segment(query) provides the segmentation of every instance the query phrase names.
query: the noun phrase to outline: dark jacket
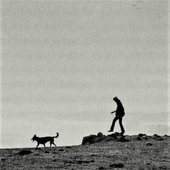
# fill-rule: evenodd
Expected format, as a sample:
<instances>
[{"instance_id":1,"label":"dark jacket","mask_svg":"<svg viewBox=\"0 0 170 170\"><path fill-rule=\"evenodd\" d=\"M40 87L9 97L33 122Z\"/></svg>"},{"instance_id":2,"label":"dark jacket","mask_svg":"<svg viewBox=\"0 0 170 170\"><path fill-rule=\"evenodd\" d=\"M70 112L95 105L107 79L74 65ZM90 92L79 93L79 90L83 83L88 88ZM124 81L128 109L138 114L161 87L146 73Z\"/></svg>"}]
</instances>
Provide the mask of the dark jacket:
<instances>
[{"instance_id":1,"label":"dark jacket","mask_svg":"<svg viewBox=\"0 0 170 170\"><path fill-rule=\"evenodd\" d=\"M123 117L125 114L124 108L120 100L117 98L118 99L114 100L117 104L116 115L116 117Z\"/></svg>"}]
</instances>

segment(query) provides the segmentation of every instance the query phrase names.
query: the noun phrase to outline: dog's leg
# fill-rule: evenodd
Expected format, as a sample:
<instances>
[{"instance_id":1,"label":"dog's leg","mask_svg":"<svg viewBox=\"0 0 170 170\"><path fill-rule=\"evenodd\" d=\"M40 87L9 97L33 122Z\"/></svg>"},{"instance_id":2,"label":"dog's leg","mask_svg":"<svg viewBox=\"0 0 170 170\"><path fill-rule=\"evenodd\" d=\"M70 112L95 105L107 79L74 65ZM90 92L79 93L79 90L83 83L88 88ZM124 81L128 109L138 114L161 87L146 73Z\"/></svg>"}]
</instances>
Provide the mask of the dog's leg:
<instances>
[{"instance_id":1,"label":"dog's leg","mask_svg":"<svg viewBox=\"0 0 170 170\"><path fill-rule=\"evenodd\" d=\"M38 148L39 144L38 142L36 148Z\"/></svg>"},{"instance_id":2,"label":"dog's leg","mask_svg":"<svg viewBox=\"0 0 170 170\"><path fill-rule=\"evenodd\" d=\"M51 148L52 144L54 144L54 137L50 142L50 146Z\"/></svg>"},{"instance_id":3,"label":"dog's leg","mask_svg":"<svg viewBox=\"0 0 170 170\"><path fill-rule=\"evenodd\" d=\"M53 145L56 147L57 147L55 143L53 141Z\"/></svg>"}]
</instances>

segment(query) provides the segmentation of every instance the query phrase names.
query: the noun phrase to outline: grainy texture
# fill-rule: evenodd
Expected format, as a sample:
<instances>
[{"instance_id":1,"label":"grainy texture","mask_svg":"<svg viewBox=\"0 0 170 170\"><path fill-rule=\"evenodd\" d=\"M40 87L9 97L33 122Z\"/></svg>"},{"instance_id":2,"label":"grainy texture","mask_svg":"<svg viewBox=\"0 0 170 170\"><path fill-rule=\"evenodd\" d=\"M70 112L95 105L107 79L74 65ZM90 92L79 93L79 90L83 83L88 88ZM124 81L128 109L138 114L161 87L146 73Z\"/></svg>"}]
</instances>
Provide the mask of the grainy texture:
<instances>
[{"instance_id":1,"label":"grainy texture","mask_svg":"<svg viewBox=\"0 0 170 170\"><path fill-rule=\"evenodd\" d=\"M137 136L128 136L129 142L110 141L106 142L101 142L89 145L69 146L65 147L39 148L38 149L32 148L8 149L0 149L0 165L1 169L15 170L24 169L70 169L74 170L81 169L87 170L88 169L111 169L115 168L128 169L170 169L170 153L169 155L170 148L168 144L170 141L170 136L165 136L161 138L164 140L158 140L154 137L146 140L136 140Z\"/></svg>"}]
</instances>

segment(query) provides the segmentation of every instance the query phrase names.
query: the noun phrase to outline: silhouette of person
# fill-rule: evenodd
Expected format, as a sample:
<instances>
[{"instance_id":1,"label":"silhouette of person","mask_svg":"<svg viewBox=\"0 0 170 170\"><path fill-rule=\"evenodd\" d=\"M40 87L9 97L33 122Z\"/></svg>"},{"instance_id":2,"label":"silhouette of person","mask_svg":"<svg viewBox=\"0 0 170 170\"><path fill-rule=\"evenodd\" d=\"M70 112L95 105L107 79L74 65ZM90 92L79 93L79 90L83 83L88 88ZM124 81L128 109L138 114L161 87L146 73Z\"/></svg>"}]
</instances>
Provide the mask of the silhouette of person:
<instances>
[{"instance_id":1,"label":"silhouette of person","mask_svg":"<svg viewBox=\"0 0 170 170\"><path fill-rule=\"evenodd\" d=\"M116 110L111 112L111 114L116 113L116 114L115 118L114 118L111 126L109 131L107 132L113 132L114 131L114 127L117 120L119 120L119 124L121 129L121 134L123 135L125 132L122 122L122 119L125 114L124 108L120 100L116 97L115 97L112 99L116 102L117 106L117 109Z\"/></svg>"}]
</instances>

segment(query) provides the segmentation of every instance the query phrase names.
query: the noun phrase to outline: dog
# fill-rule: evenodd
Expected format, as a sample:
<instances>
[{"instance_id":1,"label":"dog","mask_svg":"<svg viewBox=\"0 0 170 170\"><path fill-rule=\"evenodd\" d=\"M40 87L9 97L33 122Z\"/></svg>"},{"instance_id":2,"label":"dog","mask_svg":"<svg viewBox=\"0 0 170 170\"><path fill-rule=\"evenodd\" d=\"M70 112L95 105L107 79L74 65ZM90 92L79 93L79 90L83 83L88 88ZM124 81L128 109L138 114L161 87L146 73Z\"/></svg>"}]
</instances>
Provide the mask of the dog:
<instances>
[{"instance_id":1,"label":"dog","mask_svg":"<svg viewBox=\"0 0 170 170\"><path fill-rule=\"evenodd\" d=\"M37 137L35 134L31 140L34 142L35 140L37 143L36 149L39 145L40 144L44 145L44 147L46 147L45 144L48 142L50 142L50 148L52 145L52 143L55 147L56 145L54 142L54 138L58 138L59 137L59 133L57 132L56 131L56 136L52 137L51 136L43 137Z\"/></svg>"}]
</instances>

